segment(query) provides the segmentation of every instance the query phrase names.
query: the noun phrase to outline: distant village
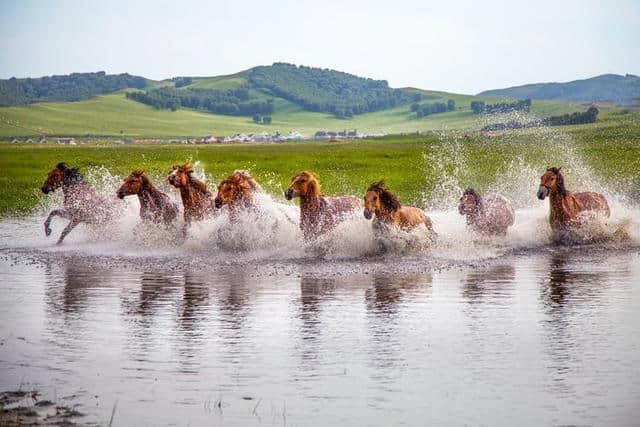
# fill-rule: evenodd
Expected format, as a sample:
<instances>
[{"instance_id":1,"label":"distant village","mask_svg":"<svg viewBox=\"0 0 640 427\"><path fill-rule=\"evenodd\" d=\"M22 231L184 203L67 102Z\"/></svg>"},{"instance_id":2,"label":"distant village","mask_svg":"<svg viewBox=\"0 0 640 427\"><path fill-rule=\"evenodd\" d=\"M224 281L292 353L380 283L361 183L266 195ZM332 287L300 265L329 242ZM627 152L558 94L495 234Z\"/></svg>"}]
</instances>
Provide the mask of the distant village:
<instances>
[{"instance_id":1,"label":"distant village","mask_svg":"<svg viewBox=\"0 0 640 427\"><path fill-rule=\"evenodd\" d=\"M293 130L284 136L278 132L271 134L266 132L258 133L239 133L228 136L222 136L208 135L200 138L154 139L149 138L141 139L131 139L123 138L119 139L101 138L90 135L82 137L45 137L21 139L15 138L10 142L14 143L43 144L78 145L96 142L100 140L107 140L112 143L126 145L176 144L227 144L250 143L279 143L308 140L325 141L335 141L382 137L384 133L375 133L367 134L358 132L354 130L332 131L318 131L312 135L305 135Z\"/></svg>"}]
</instances>

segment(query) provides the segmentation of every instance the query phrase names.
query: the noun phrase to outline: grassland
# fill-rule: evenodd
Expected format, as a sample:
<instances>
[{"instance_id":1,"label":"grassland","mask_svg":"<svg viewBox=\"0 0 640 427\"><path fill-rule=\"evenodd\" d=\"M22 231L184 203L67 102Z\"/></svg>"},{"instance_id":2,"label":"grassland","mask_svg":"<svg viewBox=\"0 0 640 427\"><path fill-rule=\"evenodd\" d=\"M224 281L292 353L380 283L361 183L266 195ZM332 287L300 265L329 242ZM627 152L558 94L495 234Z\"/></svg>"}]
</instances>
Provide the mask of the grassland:
<instances>
[{"instance_id":1,"label":"grassland","mask_svg":"<svg viewBox=\"0 0 640 427\"><path fill-rule=\"evenodd\" d=\"M195 137L207 135L228 135L241 132L248 133L277 132L285 134L293 130L309 135L319 130L331 130L356 129L361 132L392 134L434 130L468 129L482 127L485 123L470 111L469 104L472 99L481 99L491 103L499 98L471 96L415 89L407 89L424 94L427 99L423 102L445 102L449 99L455 99L457 107L455 111L432 115L418 120L407 105L391 109L355 116L350 119L339 119L329 114L306 111L294 104L281 98L275 98L276 111L271 125L254 124L250 117L236 117L219 115L182 108L174 112L156 109L126 98L124 91L76 102L38 103L25 106L0 108L0 138L25 137L41 135L73 136L96 135L117 138L166 138ZM533 101L532 113L540 117L576 111L581 111L586 108L580 104L555 101ZM237 86L246 82L241 75L194 79L191 87L224 89ZM252 95L260 99L272 96L252 89ZM154 82L154 86L160 86L168 82Z\"/></svg>"},{"instance_id":2,"label":"grassland","mask_svg":"<svg viewBox=\"0 0 640 427\"><path fill-rule=\"evenodd\" d=\"M481 190L489 188L501 179L512 180L511 176L502 179L501 174L518 172L518 163L534 171L534 178L548 165L559 165L566 169L570 188L581 187L572 173L579 163L590 167L604 181L623 193L637 192L640 185L640 112L611 112L594 124L552 129L525 129L497 134L488 134L467 131L420 135L392 136L378 139L341 142L306 142L268 145L162 146L116 146L0 145L0 215L26 213L35 206L43 195L39 191L47 171L61 160L86 172L90 168L104 166L113 174L123 176L135 168L143 167L155 180L165 176L171 165L189 160L201 162L211 180L216 182L237 168L250 170L261 184L272 194L281 195L293 174L301 170L312 170L318 174L327 193L346 193L360 195L371 182L384 178L405 202L421 205L438 194L441 180L453 176L461 186L473 185Z\"/></svg>"}]
</instances>

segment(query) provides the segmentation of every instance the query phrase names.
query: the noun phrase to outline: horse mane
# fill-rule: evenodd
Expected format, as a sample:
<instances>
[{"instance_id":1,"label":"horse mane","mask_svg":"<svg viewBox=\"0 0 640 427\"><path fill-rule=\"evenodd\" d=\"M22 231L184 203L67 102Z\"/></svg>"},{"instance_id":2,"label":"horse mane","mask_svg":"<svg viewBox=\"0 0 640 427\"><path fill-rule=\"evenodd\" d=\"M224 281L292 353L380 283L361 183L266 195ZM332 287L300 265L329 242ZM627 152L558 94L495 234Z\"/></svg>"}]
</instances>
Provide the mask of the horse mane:
<instances>
[{"instance_id":1,"label":"horse mane","mask_svg":"<svg viewBox=\"0 0 640 427\"><path fill-rule=\"evenodd\" d=\"M140 178L142 182L143 188L147 188L152 191L156 189L152 182L151 181L146 175L143 169L136 169L131 172L131 175Z\"/></svg>"},{"instance_id":2,"label":"horse mane","mask_svg":"<svg viewBox=\"0 0 640 427\"><path fill-rule=\"evenodd\" d=\"M551 167L546 170L554 173L557 177L557 189L558 193L562 196L566 195L567 191L565 186L564 179L563 175L560 170L562 168L553 167Z\"/></svg>"},{"instance_id":3,"label":"horse mane","mask_svg":"<svg viewBox=\"0 0 640 427\"><path fill-rule=\"evenodd\" d=\"M262 188L248 172L243 170L235 170L232 176L247 183L249 187L252 192L261 191L262 191Z\"/></svg>"},{"instance_id":4,"label":"horse mane","mask_svg":"<svg viewBox=\"0 0 640 427\"><path fill-rule=\"evenodd\" d=\"M385 188L385 184L383 180L372 184L371 184L367 191L367 192L372 191L377 193L385 209L392 212L397 210L401 208L401 204L396 195L392 193L392 192Z\"/></svg>"},{"instance_id":5,"label":"horse mane","mask_svg":"<svg viewBox=\"0 0 640 427\"><path fill-rule=\"evenodd\" d=\"M205 195L210 193L205 183L193 176L193 166L188 162L182 165L174 166L174 168L186 173L189 178L189 181L193 186L197 190Z\"/></svg>"},{"instance_id":6,"label":"horse mane","mask_svg":"<svg viewBox=\"0 0 640 427\"><path fill-rule=\"evenodd\" d=\"M67 167L66 163L60 162L55 167L63 172L63 180L64 184L69 185L80 184L84 183L83 177L78 168L71 168Z\"/></svg>"},{"instance_id":7,"label":"horse mane","mask_svg":"<svg viewBox=\"0 0 640 427\"><path fill-rule=\"evenodd\" d=\"M468 195L469 195L473 196L476 202L476 206L481 213L484 209L484 205L483 200L481 196L477 191L472 188L468 188L464 190L463 195L463 196Z\"/></svg>"}]
</instances>

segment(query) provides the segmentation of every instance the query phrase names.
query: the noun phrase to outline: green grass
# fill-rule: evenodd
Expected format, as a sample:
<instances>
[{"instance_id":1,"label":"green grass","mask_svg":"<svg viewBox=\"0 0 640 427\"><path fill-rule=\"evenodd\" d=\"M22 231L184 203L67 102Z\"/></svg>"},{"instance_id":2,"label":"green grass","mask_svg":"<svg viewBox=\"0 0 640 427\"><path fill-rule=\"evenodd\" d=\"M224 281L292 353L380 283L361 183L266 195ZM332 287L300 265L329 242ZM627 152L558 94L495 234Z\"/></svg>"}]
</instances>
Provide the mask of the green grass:
<instances>
[{"instance_id":1,"label":"green grass","mask_svg":"<svg viewBox=\"0 0 640 427\"><path fill-rule=\"evenodd\" d=\"M293 129L309 136L319 130L331 130L356 129L361 132L390 134L432 130L477 129L485 124L483 119L471 113L469 105L471 99L482 99L492 102L499 98L475 98L470 96L412 89L438 99L429 99L423 102L441 102L454 98L457 108L453 112L431 115L421 119L416 118L407 105L391 109L356 116L350 119L338 119L329 114L305 111L298 106L281 98L275 98L276 111L271 125L257 125L248 117L236 117L217 115L183 108L176 111L161 110L127 99L124 91L76 102L40 103L24 106L0 108L0 138L23 137L41 135L65 135L82 136L88 134L118 138L166 138L195 137L207 135L228 135L240 132L248 133L275 132L287 133ZM556 114L585 110L583 105L556 101L533 101L532 113L540 117ZM225 88L244 83L244 77L236 75L211 78L196 79L190 87ZM252 94L261 99L272 96L252 89ZM154 82L157 87L169 82Z\"/></svg>"},{"instance_id":2,"label":"green grass","mask_svg":"<svg viewBox=\"0 0 640 427\"><path fill-rule=\"evenodd\" d=\"M116 175L123 176L135 168L143 168L155 179L163 178L174 163L199 160L214 183L237 169L248 169L271 194L281 195L292 175L302 170L311 170L317 173L327 194L343 193L361 195L369 184L383 178L404 202L424 206L424 201L438 195L440 180L453 175L461 186L471 186L484 190L503 179L502 174L518 168L509 164L517 160L534 170L532 181L549 165L559 165L566 169L569 188L581 187L572 169L580 162L590 166L598 176L621 192L637 191L640 172L640 114L636 112L613 112L604 115L596 124L548 129L526 129L488 136L477 132L447 132L440 136L434 134L384 137L380 139L343 142L310 142L264 145L173 146L167 145L145 146L116 146L0 145L0 215L26 213L37 204L42 195L39 190L48 170L61 160L86 172L91 167L103 166ZM572 150L577 157L567 156Z\"/></svg>"}]
</instances>

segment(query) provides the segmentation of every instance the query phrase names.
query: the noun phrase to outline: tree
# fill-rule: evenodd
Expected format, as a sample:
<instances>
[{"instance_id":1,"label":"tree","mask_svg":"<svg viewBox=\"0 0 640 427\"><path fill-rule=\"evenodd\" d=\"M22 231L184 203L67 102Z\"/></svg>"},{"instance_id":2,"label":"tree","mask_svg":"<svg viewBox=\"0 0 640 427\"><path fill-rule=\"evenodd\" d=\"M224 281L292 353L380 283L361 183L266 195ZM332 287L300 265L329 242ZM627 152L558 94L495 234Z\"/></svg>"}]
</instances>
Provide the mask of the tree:
<instances>
[{"instance_id":1,"label":"tree","mask_svg":"<svg viewBox=\"0 0 640 427\"><path fill-rule=\"evenodd\" d=\"M450 111L454 111L455 109L455 101L453 99L449 99L447 103L447 110Z\"/></svg>"},{"instance_id":2,"label":"tree","mask_svg":"<svg viewBox=\"0 0 640 427\"><path fill-rule=\"evenodd\" d=\"M253 117L253 122L256 123L260 123L261 121L261 116L258 114L254 114Z\"/></svg>"},{"instance_id":3,"label":"tree","mask_svg":"<svg viewBox=\"0 0 640 427\"><path fill-rule=\"evenodd\" d=\"M416 102L414 102L414 103L410 105L412 106L410 108L412 112L417 112L420 107L420 105Z\"/></svg>"},{"instance_id":4,"label":"tree","mask_svg":"<svg viewBox=\"0 0 640 427\"><path fill-rule=\"evenodd\" d=\"M262 119L263 124L271 124L272 120L272 117L270 116L264 116Z\"/></svg>"},{"instance_id":5,"label":"tree","mask_svg":"<svg viewBox=\"0 0 640 427\"><path fill-rule=\"evenodd\" d=\"M471 101L470 105L472 110L474 114L480 114L484 112L485 108L485 103L482 101Z\"/></svg>"}]
</instances>

